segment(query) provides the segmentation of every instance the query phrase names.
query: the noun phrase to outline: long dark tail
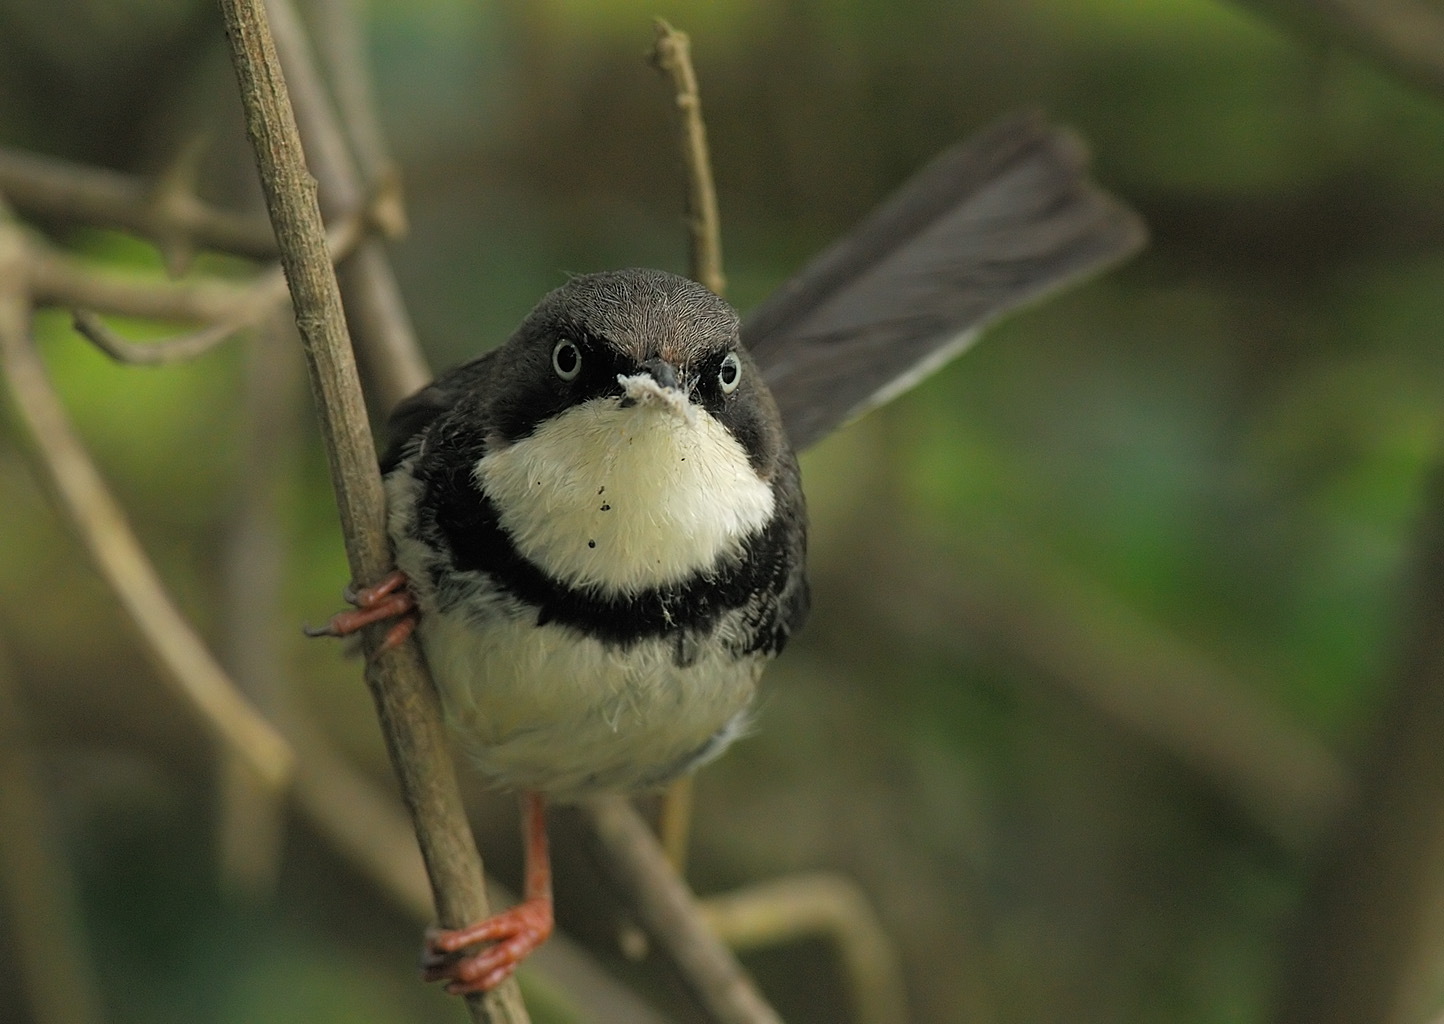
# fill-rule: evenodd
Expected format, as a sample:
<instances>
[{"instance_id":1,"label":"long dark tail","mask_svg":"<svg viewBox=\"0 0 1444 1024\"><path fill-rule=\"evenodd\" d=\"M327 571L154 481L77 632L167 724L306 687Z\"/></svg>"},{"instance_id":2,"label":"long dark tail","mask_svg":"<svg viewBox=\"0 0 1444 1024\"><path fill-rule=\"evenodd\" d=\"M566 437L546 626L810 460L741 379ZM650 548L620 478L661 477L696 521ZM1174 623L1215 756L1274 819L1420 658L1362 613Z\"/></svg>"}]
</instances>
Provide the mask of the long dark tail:
<instances>
[{"instance_id":1,"label":"long dark tail","mask_svg":"<svg viewBox=\"0 0 1444 1024\"><path fill-rule=\"evenodd\" d=\"M1006 312L1122 260L1143 246L1147 233L1139 216L1087 179L1087 151L1073 134L1047 125L1035 114L1006 118L983 133L942 153L853 231L810 262L745 320L742 334L777 398L789 438L799 451L840 425L908 389L969 345L984 325Z\"/></svg>"}]
</instances>

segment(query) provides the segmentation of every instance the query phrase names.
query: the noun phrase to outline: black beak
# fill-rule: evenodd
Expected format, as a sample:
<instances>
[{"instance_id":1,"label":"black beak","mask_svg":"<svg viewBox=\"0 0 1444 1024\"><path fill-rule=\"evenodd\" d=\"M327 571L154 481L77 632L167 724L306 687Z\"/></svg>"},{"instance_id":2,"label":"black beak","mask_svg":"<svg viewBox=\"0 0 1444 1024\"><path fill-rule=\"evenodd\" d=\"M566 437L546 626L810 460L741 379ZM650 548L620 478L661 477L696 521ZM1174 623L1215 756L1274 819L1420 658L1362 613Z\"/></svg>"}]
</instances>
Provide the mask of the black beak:
<instances>
[{"instance_id":1,"label":"black beak","mask_svg":"<svg viewBox=\"0 0 1444 1024\"><path fill-rule=\"evenodd\" d=\"M654 358L641 363L639 369L649 374L660 387L675 389L679 388L677 370L671 363L659 358Z\"/></svg>"}]
</instances>

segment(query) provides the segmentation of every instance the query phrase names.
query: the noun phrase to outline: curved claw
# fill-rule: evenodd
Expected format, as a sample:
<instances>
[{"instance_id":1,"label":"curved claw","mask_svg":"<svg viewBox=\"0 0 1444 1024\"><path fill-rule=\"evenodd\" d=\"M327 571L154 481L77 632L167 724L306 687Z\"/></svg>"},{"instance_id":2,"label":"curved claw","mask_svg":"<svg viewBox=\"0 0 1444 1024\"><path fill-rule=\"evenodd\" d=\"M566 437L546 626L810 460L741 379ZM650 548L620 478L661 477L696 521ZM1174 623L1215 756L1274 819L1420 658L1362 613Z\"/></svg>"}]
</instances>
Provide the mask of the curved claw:
<instances>
[{"instance_id":1,"label":"curved claw","mask_svg":"<svg viewBox=\"0 0 1444 1024\"><path fill-rule=\"evenodd\" d=\"M524 959L548 938L554 927L552 900L548 897L528 899L504 912L465 928L454 930L431 929L427 932L425 953L422 960L422 976L425 981L447 981L447 991L452 994L465 994L490 990L510 976ZM481 942L496 942L492 946L474 953L462 952L468 947Z\"/></svg>"},{"instance_id":2,"label":"curved claw","mask_svg":"<svg viewBox=\"0 0 1444 1024\"><path fill-rule=\"evenodd\" d=\"M384 650L397 646L407 638L415 627L416 606L409 592L405 588L406 576L398 569L371 587L357 589L350 583L342 593L346 600L356 606L355 610L341 612L332 617L326 625L319 627L303 626L303 632L310 637L334 636L343 637L352 634L373 623L395 618L399 620L388 632L380 649Z\"/></svg>"}]
</instances>

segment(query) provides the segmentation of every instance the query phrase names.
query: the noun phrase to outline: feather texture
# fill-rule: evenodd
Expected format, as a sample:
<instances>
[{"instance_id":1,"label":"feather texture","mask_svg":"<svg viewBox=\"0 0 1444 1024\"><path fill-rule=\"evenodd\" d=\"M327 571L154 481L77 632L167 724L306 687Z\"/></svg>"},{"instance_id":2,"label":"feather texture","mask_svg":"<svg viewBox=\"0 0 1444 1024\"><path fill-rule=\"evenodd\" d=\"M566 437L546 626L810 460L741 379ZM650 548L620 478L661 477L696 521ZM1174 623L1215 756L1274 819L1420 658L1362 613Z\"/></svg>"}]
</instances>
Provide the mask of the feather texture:
<instances>
[{"instance_id":1,"label":"feather texture","mask_svg":"<svg viewBox=\"0 0 1444 1024\"><path fill-rule=\"evenodd\" d=\"M1009 117L978 136L941 154L852 232L817 257L743 321L742 334L777 402L793 449L802 450L840 425L908 389L970 344L984 325L1006 312L1126 258L1145 242L1142 220L1088 180L1085 148L1072 134L1045 125L1035 114Z\"/></svg>"}]
</instances>

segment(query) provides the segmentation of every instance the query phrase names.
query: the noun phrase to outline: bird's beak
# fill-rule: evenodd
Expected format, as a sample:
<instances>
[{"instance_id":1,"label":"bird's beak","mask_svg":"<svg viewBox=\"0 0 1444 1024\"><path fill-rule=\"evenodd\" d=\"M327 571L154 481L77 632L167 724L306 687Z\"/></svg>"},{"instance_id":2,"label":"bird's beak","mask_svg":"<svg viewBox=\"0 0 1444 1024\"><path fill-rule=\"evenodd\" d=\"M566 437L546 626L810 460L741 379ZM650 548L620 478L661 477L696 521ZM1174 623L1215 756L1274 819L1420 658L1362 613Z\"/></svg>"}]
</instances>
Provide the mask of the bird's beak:
<instances>
[{"instance_id":1,"label":"bird's beak","mask_svg":"<svg viewBox=\"0 0 1444 1024\"><path fill-rule=\"evenodd\" d=\"M694 409L685 392L679 385L677 370L672 364L659 358L646 361L639 368L640 372L629 375L618 375L617 380L623 391L625 405L635 404L656 406L667 410L689 422L693 421Z\"/></svg>"}]
</instances>

